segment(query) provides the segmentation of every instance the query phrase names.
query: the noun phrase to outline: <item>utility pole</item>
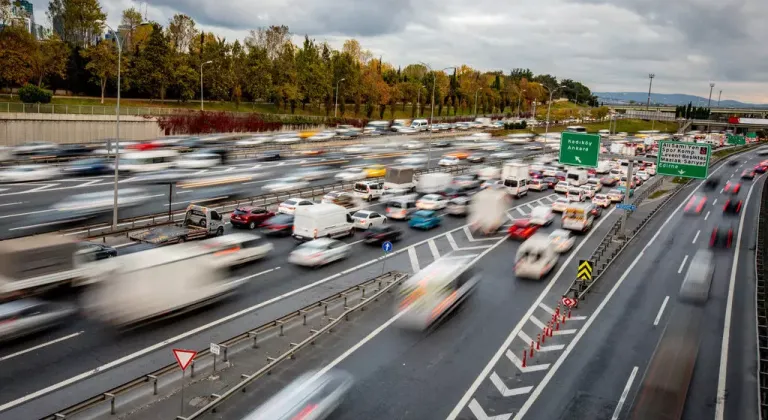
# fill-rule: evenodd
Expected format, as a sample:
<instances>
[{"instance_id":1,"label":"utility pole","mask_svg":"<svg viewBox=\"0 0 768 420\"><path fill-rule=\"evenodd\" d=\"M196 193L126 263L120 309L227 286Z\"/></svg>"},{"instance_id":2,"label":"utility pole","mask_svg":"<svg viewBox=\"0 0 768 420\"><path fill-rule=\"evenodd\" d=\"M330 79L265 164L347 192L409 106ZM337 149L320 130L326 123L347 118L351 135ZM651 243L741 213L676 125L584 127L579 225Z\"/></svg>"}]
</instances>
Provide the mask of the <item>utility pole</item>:
<instances>
[{"instance_id":1,"label":"utility pole","mask_svg":"<svg viewBox=\"0 0 768 420\"><path fill-rule=\"evenodd\" d=\"M204 109L204 96L203 89L204 91L203 78L203 67L204 65L212 63L211 59L210 61L203 62L201 63L200 68L200 101L201 111L205 110Z\"/></svg>"},{"instance_id":2,"label":"utility pole","mask_svg":"<svg viewBox=\"0 0 768 420\"><path fill-rule=\"evenodd\" d=\"M521 104L522 94L526 92L526 90L522 90L518 95L517 115L517 118L520 119L521 111Z\"/></svg>"},{"instance_id":3,"label":"utility pole","mask_svg":"<svg viewBox=\"0 0 768 420\"><path fill-rule=\"evenodd\" d=\"M428 143L428 154L427 169L431 168L431 152L432 144L431 137L434 132L433 126L434 122L434 108L435 96L436 76L436 72L432 71L431 67L425 63L421 62L419 63L423 65L429 69L433 74L433 81L431 103L431 110L429 124L429 132L430 140ZM442 71L451 69L455 70L457 67L447 67L441 70Z\"/></svg>"},{"instance_id":4,"label":"utility pole","mask_svg":"<svg viewBox=\"0 0 768 420\"><path fill-rule=\"evenodd\" d=\"M338 104L338 100L339 86L340 82L344 81L345 79L346 78L342 78L337 81L336 86L335 109L334 107L334 118L336 118L337 114Z\"/></svg>"},{"instance_id":5,"label":"utility pole","mask_svg":"<svg viewBox=\"0 0 768 420\"><path fill-rule=\"evenodd\" d=\"M709 109L711 105L711 100L713 89L715 85L715 83L710 83L710 90L708 102L708 106L707 108Z\"/></svg>"},{"instance_id":6,"label":"utility pole","mask_svg":"<svg viewBox=\"0 0 768 420\"><path fill-rule=\"evenodd\" d=\"M720 106L720 102L722 93L722 89L721 91L720 89L718 97L717 105L718 109Z\"/></svg>"},{"instance_id":7,"label":"utility pole","mask_svg":"<svg viewBox=\"0 0 768 420\"><path fill-rule=\"evenodd\" d=\"M553 98L553 93L561 88L559 87L552 88L548 88L543 85L541 86L549 91L549 98L547 110L546 123L545 134L544 138L545 144L545 151L546 151L548 140L548 131L550 123L550 115L551 105Z\"/></svg>"},{"instance_id":8,"label":"utility pole","mask_svg":"<svg viewBox=\"0 0 768 420\"><path fill-rule=\"evenodd\" d=\"M649 83L649 88L647 102L647 106L646 110L649 110L651 97L652 82L655 77L655 74L651 73L649 75L650 82Z\"/></svg>"}]
</instances>

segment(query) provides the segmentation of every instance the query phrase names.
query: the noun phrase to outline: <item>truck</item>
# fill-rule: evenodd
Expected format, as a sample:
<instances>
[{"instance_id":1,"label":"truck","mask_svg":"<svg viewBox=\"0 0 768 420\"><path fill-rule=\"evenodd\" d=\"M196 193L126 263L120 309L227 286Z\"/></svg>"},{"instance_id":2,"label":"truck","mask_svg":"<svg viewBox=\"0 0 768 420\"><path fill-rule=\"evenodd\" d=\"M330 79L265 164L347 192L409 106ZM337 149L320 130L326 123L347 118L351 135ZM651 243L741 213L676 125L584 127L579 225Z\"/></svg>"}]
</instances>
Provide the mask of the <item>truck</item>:
<instances>
[{"instance_id":1,"label":"truck","mask_svg":"<svg viewBox=\"0 0 768 420\"><path fill-rule=\"evenodd\" d=\"M293 231L293 238L300 241L306 241L321 238L333 238L354 235L355 230L353 221L347 208L334 204L321 203L316 205L299 207L295 213Z\"/></svg>"},{"instance_id":2,"label":"truck","mask_svg":"<svg viewBox=\"0 0 768 420\"><path fill-rule=\"evenodd\" d=\"M529 168L527 164L516 162L506 162L502 169L501 179L509 194L518 198L524 195L527 195L528 190Z\"/></svg>"},{"instance_id":3,"label":"truck","mask_svg":"<svg viewBox=\"0 0 768 420\"><path fill-rule=\"evenodd\" d=\"M506 212L511 207L511 200L505 189L501 187L489 187L473 195L469 204L468 217L469 226L471 231L481 233L486 235L495 233L507 220Z\"/></svg>"},{"instance_id":4,"label":"truck","mask_svg":"<svg viewBox=\"0 0 768 420\"><path fill-rule=\"evenodd\" d=\"M98 274L98 266L83 260L77 255L80 249L77 243L62 236L54 235L38 235L8 240L0 241L0 299L26 296L45 291L53 287L64 286L78 287L85 284Z\"/></svg>"},{"instance_id":5,"label":"truck","mask_svg":"<svg viewBox=\"0 0 768 420\"><path fill-rule=\"evenodd\" d=\"M412 191L416 185L414 181L415 169L416 168L399 166L395 166L391 167L388 167L385 175L384 186L384 190L396 190L406 192Z\"/></svg>"},{"instance_id":6,"label":"truck","mask_svg":"<svg viewBox=\"0 0 768 420\"><path fill-rule=\"evenodd\" d=\"M594 217L591 213L592 204L577 202L571 202L563 213L562 220L562 228L568 230L580 232L587 232L592 226L594 222Z\"/></svg>"},{"instance_id":7,"label":"truck","mask_svg":"<svg viewBox=\"0 0 768 420\"><path fill-rule=\"evenodd\" d=\"M423 194L432 194L440 192L451 186L452 178L451 174L442 172L435 172L433 173L428 173L420 175L417 181L416 188L416 192Z\"/></svg>"},{"instance_id":8,"label":"truck","mask_svg":"<svg viewBox=\"0 0 768 420\"><path fill-rule=\"evenodd\" d=\"M182 243L191 240L201 239L213 236L220 236L224 234L224 223L220 214L216 211L203 206L193 205L189 205L186 210L185 217L183 221L174 225L157 227L142 231L131 233L128 235L131 240L146 243L158 245L164 245L178 243Z\"/></svg>"},{"instance_id":9,"label":"truck","mask_svg":"<svg viewBox=\"0 0 768 420\"><path fill-rule=\"evenodd\" d=\"M83 298L83 310L86 315L114 327L122 328L147 322L159 318L176 316L212 303L234 291L247 280L243 279L232 280L227 278L226 268L216 264L205 249L195 244L179 244L174 246L157 248L126 255L95 263L101 265L101 278L85 291Z\"/></svg>"}]
</instances>

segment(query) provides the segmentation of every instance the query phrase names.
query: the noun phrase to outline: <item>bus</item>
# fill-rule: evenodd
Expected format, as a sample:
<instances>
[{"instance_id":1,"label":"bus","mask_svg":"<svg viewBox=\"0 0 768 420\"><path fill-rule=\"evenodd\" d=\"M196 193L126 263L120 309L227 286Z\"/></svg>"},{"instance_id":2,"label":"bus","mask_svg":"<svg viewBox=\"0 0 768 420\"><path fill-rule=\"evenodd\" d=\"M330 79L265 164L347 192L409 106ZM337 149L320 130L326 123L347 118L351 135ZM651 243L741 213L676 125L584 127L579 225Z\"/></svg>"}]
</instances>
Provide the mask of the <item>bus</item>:
<instances>
[{"instance_id":1,"label":"bus","mask_svg":"<svg viewBox=\"0 0 768 420\"><path fill-rule=\"evenodd\" d=\"M135 152L127 153L120 157L119 164L119 170L129 172L147 172L167 170L175 166L179 155L178 151L170 150L152 150L154 151Z\"/></svg>"}]
</instances>

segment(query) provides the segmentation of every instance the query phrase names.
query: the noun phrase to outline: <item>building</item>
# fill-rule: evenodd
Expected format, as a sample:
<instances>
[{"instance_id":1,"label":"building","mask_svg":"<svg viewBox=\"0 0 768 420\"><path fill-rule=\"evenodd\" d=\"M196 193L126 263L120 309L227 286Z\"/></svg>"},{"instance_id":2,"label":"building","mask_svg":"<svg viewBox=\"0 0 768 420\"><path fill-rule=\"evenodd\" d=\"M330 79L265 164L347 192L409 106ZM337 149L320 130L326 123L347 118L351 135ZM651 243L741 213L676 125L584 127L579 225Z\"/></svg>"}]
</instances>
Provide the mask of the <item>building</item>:
<instances>
[{"instance_id":1,"label":"building","mask_svg":"<svg viewBox=\"0 0 768 420\"><path fill-rule=\"evenodd\" d=\"M39 40L47 38L51 34L51 30L41 25L36 24L34 14L34 6L29 0L21 0L12 3L10 16L12 20L11 24L23 26L33 35L35 39ZM0 27L2 27L3 23L0 23Z\"/></svg>"}]
</instances>

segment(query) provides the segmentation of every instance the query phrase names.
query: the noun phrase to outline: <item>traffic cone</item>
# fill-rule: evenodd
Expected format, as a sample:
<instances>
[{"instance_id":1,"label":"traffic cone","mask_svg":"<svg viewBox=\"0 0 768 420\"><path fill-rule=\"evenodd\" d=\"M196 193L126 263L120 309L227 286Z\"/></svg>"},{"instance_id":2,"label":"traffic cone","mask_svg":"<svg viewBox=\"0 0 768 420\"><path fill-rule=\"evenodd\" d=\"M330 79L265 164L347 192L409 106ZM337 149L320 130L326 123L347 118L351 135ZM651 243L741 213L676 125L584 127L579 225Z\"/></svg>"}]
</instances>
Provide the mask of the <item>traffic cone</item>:
<instances>
[{"instance_id":1,"label":"traffic cone","mask_svg":"<svg viewBox=\"0 0 768 420\"><path fill-rule=\"evenodd\" d=\"M553 330L551 326L548 330L549 334L549 337L552 337L553 335Z\"/></svg>"},{"instance_id":2,"label":"traffic cone","mask_svg":"<svg viewBox=\"0 0 768 420\"><path fill-rule=\"evenodd\" d=\"M541 334L537 334L536 350L540 350L540 345L542 341Z\"/></svg>"},{"instance_id":3,"label":"traffic cone","mask_svg":"<svg viewBox=\"0 0 768 420\"><path fill-rule=\"evenodd\" d=\"M557 323L556 321L555 330L558 331L560 330L560 324L559 319Z\"/></svg>"},{"instance_id":4,"label":"traffic cone","mask_svg":"<svg viewBox=\"0 0 768 420\"><path fill-rule=\"evenodd\" d=\"M531 341L530 348L530 357L533 358L534 354L534 343L535 342Z\"/></svg>"},{"instance_id":5,"label":"traffic cone","mask_svg":"<svg viewBox=\"0 0 768 420\"><path fill-rule=\"evenodd\" d=\"M564 315L562 315L562 319L561 323L564 324L566 323L566 316Z\"/></svg>"},{"instance_id":6,"label":"traffic cone","mask_svg":"<svg viewBox=\"0 0 768 420\"><path fill-rule=\"evenodd\" d=\"M522 366L522 368L526 368L527 364L527 353L524 349L523 353Z\"/></svg>"},{"instance_id":7,"label":"traffic cone","mask_svg":"<svg viewBox=\"0 0 768 420\"><path fill-rule=\"evenodd\" d=\"M543 335L541 337L541 343L544 344L546 340L547 334L547 329L545 326L543 333Z\"/></svg>"},{"instance_id":8,"label":"traffic cone","mask_svg":"<svg viewBox=\"0 0 768 420\"><path fill-rule=\"evenodd\" d=\"M556 308L556 312L555 310L556 315L559 315L561 311L560 304L559 302Z\"/></svg>"},{"instance_id":9,"label":"traffic cone","mask_svg":"<svg viewBox=\"0 0 768 420\"><path fill-rule=\"evenodd\" d=\"M568 319L572 318L571 317L571 311L569 308L568 315Z\"/></svg>"}]
</instances>

